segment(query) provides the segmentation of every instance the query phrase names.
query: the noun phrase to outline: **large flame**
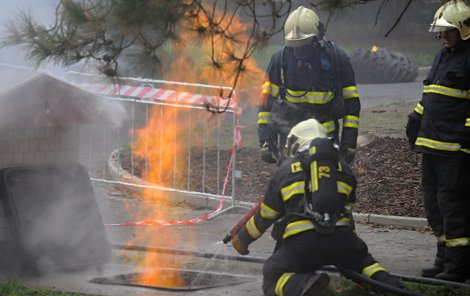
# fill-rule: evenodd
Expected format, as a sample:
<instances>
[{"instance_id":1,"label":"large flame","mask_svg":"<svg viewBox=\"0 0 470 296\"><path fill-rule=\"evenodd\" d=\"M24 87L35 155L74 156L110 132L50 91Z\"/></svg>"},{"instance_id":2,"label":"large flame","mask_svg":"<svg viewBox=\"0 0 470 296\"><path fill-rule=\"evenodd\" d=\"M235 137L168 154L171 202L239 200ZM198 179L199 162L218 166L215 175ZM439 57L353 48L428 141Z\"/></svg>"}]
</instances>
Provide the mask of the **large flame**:
<instances>
[{"instance_id":1,"label":"large flame","mask_svg":"<svg viewBox=\"0 0 470 296\"><path fill-rule=\"evenodd\" d=\"M225 86L231 86L236 82L238 88L257 87L261 88L263 73L251 58L247 59L243 58L245 46L248 41L247 37L240 33L247 29L245 25L237 19L223 20L230 29L229 33L233 38L225 38L221 35L208 36L203 39L203 43L197 47L188 45L184 49L178 48L181 54L166 71L165 79L171 81L180 81ZM135 157L145 159L147 163L144 178L151 183L171 188L175 180L184 179L183 175L187 170L184 159L188 144L181 135L186 130L191 127L186 119L191 117L191 121L204 120L193 115L187 116L188 109L173 107L156 107L151 109L148 124L137 131L133 149ZM163 239L167 242L171 241L173 246L181 245L190 246L192 241L189 226L184 238L179 237L172 227L136 227L135 238L131 243L139 243L151 246L158 246ZM149 277L147 273L145 277L140 280L139 284L165 286L178 285L183 283L183 279L176 274L171 276L155 274ZM179 218L176 213L158 212L148 213L149 208L136 210L136 219L143 219L174 220ZM145 188L142 192L142 197L145 201L157 203L167 203L171 198L170 194ZM141 267L163 268L170 264L161 255L148 253L141 263ZM196 18L191 26L195 27L208 23L205 18ZM177 269L185 266L183 261L173 261L170 266ZM246 98L246 102L237 102L245 105L250 104L254 106L257 98ZM195 40L194 33L186 32L182 40ZM211 95L217 95L228 96L228 92L220 93L220 89L214 89ZM193 89L183 89L189 92L200 91ZM200 59L207 56L212 58ZM183 90L176 87L172 88L178 90ZM253 92L256 97L260 94ZM169 281L162 284L162 280ZM194 141L192 145L198 144Z\"/></svg>"},{"instance_id":2,"label":"large flame","mask_svg":"<svg viewBox=\"0 0 470 296\"><path fill-rule=\"evenodd\" d=\"M154 108L150 110L150 117L147 126L137 130L136 141L133 145L134 156L137 158L145 159L147 164L142 175L145 180L153 184L165 186L170 186L169 176L173 176L174 160L180 153L181 147L173 144L178 136L180 128L175 122L172 117L175 111L174 109L163 112L158 108ZM154 274L148 273L138 281L139 284L163 287L182 284L182 279L176 274L169 276L168 273L162 275L157 273L158 268L167 267L169 263L175 268L181 267L177 261L168 262L169 258L166 258L159 254L153 253L146 253L139 265L145 268L151 268L155 270ZM158 227L137 227L135 230L135 240L131 243L143 244L149 246L158 246L164 241L171 241L173 246L178 246L182 239L173 231L171 227L160 226ZM154 208L147 205L137 209L136 215L139 219L158 220L177 219L176 213L161 211L159 207ZM162 204L166 204L171 196L163 191L158 191L150 189L144 189L141 196L144 202Z\"/></svg>"}]
</instances>

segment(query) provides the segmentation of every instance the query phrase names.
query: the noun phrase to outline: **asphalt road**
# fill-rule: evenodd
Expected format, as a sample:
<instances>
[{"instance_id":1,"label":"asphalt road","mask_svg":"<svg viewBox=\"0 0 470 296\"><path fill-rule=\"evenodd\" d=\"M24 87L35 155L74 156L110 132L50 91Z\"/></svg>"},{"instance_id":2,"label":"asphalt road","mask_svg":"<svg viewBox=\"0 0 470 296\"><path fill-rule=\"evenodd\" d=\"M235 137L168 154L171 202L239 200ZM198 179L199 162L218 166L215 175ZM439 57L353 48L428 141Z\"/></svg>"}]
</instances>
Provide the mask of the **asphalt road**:
<instances>
[{"instance_id":1,"label":"asphalt road","mask_svg":"<svg viewBox=\"0 0 470 296\"><path fill-rule=\"evenodd\" d=\"M423 86L422 81L415 81L415 82L388 84L359 84L358 87L362 107L370 107L384 105L397 102L403 102L418 101L421 97Z\"/></svg>"}]
</instances>

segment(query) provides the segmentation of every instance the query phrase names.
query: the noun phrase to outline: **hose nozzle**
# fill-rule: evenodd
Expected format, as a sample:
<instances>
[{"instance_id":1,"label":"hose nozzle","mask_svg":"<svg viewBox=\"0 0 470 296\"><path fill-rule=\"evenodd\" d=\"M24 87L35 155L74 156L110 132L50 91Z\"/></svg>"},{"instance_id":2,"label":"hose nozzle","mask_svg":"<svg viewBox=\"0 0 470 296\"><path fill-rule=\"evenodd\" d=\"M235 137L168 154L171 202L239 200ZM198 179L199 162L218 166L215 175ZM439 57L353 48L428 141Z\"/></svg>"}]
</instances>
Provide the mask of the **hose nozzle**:
<instances>
[{"instance_id":1,"label":"hose nozzle","mask_svg":"<svg viewBox=\"0 0 470 296\"><path fill-rule=\"evenodd\" d=\"M231 241L232 237L231 237L230 233L226 235L222 241L225 245L226 244Z\"/></svg>"}]
</instances>

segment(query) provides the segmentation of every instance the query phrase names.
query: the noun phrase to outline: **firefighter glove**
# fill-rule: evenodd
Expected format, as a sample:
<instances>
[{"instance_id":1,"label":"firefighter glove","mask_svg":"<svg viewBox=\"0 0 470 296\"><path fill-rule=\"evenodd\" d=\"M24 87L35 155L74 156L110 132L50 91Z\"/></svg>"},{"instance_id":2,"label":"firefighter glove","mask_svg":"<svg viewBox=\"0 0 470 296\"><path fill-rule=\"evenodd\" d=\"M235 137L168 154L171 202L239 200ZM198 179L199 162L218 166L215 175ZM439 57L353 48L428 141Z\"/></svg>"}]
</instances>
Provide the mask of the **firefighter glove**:
<instances>
[{"instance_id":1,"label":"firefighter glove","mask_svg":"<svg viewBox=\"0 0 470 296\"><path fill-rule=\"evenodd\" d=\"M238 236L239 235L235 235L232 239L232 245L233 247L238 253L242 255L246 255L249 254L249 251L247 246L241 242Z\"/></svg>"},{"instance_id":2,"label":"firefighter glove","mask_svg":"<svg viewBox=\"0 0 470 296\"><path fill-rule=\"evenodd\" d=\"M340 152L344 159L348 164L351 164L354 160L356 152L356 149L341 145L340 150Z\"/></svg>"},{"instance_id":3,"label":"firefighter glove","mask_svg":"<svg viewBox=\"0 0 470 296\"><path fill-rule=\"evenodd\" d=\"M406 127L406 134L411 150L413 150L415 145L415 142L418 136L419 131L421 122L420 123L421 118L417 113L413 112L408 115L408 121Z\"/></svg>"},{"instance_id":4,"label":"firefighter glove","mask_svg":"<svg viewBox=\"0 0 470 296\"><path fill-rule=\"evenodd\" d=\"M409 138L408 140L411 151L413 151L415 147L415 143L416 139Z\"/></svg>"},{"instance_id":5,"label":"firefighter glove","mask_svg":"<svg viewBox=\"0 0 470 296\"><path fill-rule=\"evenodd\" d=\"M275 140L277 136L276 131L272 124L259 124L258 127L258 136L260 145L264 145L262 144L267 143L275 142Z\"/></svg>"},{"instance_id":6,"label":"firefighter glove","mask_svg":"<svg viewBox=\"0 0 470 296\"><path fill-rule=\"evenodd\" d=\"M261 146L260 149L261 158L264 162L268 163L273 164L277 162L273 155L271 151L272 149L268 143L269 142L264 142L264 143L259 146Z\"/></svg>"}]
</instances>

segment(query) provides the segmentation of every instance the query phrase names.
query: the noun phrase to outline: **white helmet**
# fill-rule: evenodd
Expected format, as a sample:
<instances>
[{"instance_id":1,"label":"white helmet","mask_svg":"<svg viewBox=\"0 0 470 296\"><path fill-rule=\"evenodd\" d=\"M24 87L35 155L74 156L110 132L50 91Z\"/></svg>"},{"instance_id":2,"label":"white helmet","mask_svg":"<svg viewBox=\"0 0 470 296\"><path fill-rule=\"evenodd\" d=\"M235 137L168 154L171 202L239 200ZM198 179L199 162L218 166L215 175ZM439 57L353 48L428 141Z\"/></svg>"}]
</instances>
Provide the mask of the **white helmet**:
<instances>
[{"instance_id":1,"label":"white helmet","mask_svg":"<svg viewBox=\"0 0 470 296\"><path fill-rule=\"evenodd\" d=\"M327 138L327 133L325 127L316 120L314 119L309 119L299 123L293 127L287 137L285 149L285 154L289 157L293 158L299 153L308 150L310 143L313 139L320 138Z\"/></svg>"},{"instance_id":2,"label":"white helmet","mask_svg":"<svg viewBox=\"0 0 470 296\"><path fill-rule=\"evenodd\" d=\"M462 0L452 0L445 3L436 11L433 22L431 23L429 31L432 32L439 32L446 31L454 29L458 29L463 40L467 40L470 36L470 7Z\"/></svg>"},{"instance_id":3,"label":"white helmet","mask_svg":"<svg viewBox=\"0 0 470 296\"><path fill-rule=\"evenodd\" d=\"M284 25L284 35L286 46L293 47L300 47L309 43L314 37L319 36L320 40L322 34L321 29L322 25L321 24L318 16L313 10L306 8L300 5L298 8L289 14Z\"/></svg>"}]
</instances>

